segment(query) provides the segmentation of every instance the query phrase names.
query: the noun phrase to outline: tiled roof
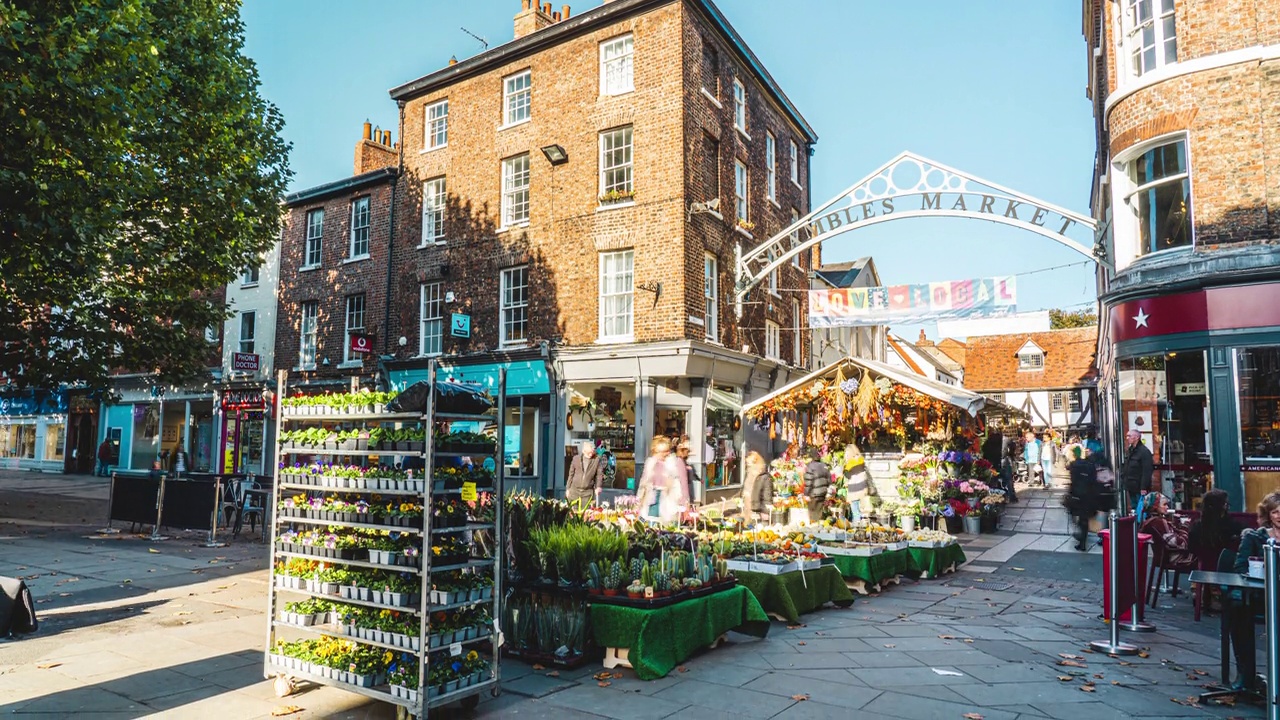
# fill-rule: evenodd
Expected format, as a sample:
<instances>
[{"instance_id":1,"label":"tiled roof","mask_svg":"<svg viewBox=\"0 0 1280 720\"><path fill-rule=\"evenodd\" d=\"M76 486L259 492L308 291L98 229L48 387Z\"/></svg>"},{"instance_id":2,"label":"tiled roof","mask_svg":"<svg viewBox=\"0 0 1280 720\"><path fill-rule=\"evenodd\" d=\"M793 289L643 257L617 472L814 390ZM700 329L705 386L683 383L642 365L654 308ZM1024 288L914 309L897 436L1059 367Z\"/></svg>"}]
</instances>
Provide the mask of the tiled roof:
<instances>
[{"instance_id":1,"label":"tiled roof","mask_svg":"<svg viewBox=\"0 0 1280 720\"><path fill-rule=\"evenodd\" d=\"M964 343L952 338L944 338L935 344L938 349L963 367L966 361L968 346Z\"/></svg>"},{"instance_id":2,"label":"tiled roof","mask_svg":"<svg viewBox=\"0 0 1280 720\"><path fill-rule=\"evenodd\" d=\"M814 270L815 274L836 288L846 288L851 287L860 274L866 269L872 260L868 256L849 262L823 264Z\"/></svg>"},{"instance_id":3,"label":"tiled roof","mask_svg":"<svg viewBox=\"0 0 1280 720\"><path fill-rule=\"evenodd\" d=\"M1086 327L1039 332L973 337L968 339L965 357L965 387L978 392L1044 389L1065 389L1089 385L1097 381L1094 365L1098 327ZM1044 350L1044 366L1042 370L1020 371L1017 353L1029 340Z\"/></svg>"}]
</instances>

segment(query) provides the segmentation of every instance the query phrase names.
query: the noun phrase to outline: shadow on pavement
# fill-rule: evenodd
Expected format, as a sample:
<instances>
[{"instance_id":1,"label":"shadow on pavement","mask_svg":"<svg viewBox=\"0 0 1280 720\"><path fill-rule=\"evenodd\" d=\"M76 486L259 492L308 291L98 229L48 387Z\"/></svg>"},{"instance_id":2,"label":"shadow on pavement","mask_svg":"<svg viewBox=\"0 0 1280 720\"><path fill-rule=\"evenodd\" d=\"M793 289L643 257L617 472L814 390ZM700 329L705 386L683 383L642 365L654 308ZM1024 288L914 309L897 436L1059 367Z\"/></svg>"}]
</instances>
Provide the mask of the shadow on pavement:
<instances>
[{"instance_id":1,"label":"shadow on pavement","mask_svg":"<svg viewBox=\"0 0 1280 720\"><path fill-rule=\"evenodd\" d=\"M51 612L43 615L37 609L37 617L39 621L39 628L36 633L25 637L31 639L46 638L85 627L100 627L140 615L149 609L166 603L168 600L150 600L122 607L109 607L70 612Z\"/></svg>"}]
</instances>

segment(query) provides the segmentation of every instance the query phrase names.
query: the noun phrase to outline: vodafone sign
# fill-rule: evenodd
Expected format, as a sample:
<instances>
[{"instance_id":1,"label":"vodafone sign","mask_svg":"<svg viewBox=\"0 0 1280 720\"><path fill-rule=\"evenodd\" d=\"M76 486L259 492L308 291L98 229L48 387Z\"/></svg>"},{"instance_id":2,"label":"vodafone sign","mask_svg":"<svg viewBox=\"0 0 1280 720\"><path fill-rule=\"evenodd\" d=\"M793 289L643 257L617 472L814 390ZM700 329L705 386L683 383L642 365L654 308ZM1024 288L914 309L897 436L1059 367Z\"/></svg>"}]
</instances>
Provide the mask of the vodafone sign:
<instances>
[{"instance_id":1,"label":"vodafone sign","mask_svg":"<svg viewBox=\"0 0 1280 720\"><path fill-rule=\"evenodd\" d=\"M367 354L373 352L374 339L371 335L356 334L352 333L349 339L349 346L350 352Z\"/></svg>"}]
</instances>

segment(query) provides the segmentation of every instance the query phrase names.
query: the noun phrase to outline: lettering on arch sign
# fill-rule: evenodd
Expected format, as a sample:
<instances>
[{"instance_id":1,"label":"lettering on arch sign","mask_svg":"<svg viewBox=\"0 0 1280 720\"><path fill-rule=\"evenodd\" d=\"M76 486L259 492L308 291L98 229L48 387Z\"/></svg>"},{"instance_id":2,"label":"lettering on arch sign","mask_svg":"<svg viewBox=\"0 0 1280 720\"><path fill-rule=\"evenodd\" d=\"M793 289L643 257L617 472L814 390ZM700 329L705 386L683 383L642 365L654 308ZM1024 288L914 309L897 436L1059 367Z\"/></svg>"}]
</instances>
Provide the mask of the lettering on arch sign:
<instances>
[{"instance_id":1,"label":"lettering on arch sign","mask_svg":"<svg viewBox=\"0 0 1280 720\"><path fill-rule=\"evenodd\" d=\"M942 319L1002 317L1016 312L1016 276L1001 276L997 277L877 287L809 290L809 325L816 328L865 326L931 321Z\"/></svg>"}]
</instances>

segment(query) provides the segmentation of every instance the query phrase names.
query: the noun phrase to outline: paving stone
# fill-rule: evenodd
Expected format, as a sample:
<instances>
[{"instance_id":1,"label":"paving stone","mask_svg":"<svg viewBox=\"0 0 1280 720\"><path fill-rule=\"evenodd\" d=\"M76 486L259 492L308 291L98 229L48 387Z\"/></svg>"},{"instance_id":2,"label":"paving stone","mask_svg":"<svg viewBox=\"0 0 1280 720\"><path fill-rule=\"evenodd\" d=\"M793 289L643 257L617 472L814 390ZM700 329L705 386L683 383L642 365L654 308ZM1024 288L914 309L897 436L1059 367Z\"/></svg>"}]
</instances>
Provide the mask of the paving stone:
<instances>
[{"instance_id":1,"label":"paving stone","mask_svg":"<svg viewBox=\"0 0 1280 720\"><path fill-rule=\"evenodd\" d=\"M1075 703L1068 705L1050 705L1036 706L1036 710L1046 717L1056 720L1080 720L1084 719L1093 720L1126 720L1132 716L1103 703L1094 701Z\"/></svg>"},{"instance_id":2,"label":"paving stone","mask_svg":"<svg viewBox=\"0 0 1280 720\"><path fill-rule=\"evenodd\" d=\"M971 712L983 715L984 720L1016 720L1016 713L988 710L979 706L966 703L959 703L951 699L939 699L935 697L924 697L896 692L885 692L864 707L863 710L897 718L910 718L914 720L955 720L965 713Z\"/></svg>"},{"instance_id":3,"label":"paving stone","mask_svg":"<svg viewBox=\"0 0 1280 720\"><path fill-rule=\"evenodd\" d=\"M546 697L545 702L576 710L619 720L659 720L683 711L689 703L658 696L650 696L614 691L613 687L601 688L593 683L563 690Z\"/></svg>"},{"instance_id":4,"label":"paving stone","mask_svg":"<svg viewBox=\"0 0 1280 720\"><path fill-rule=\"evenodd\" d=\"M963 668L943 666L921 666L919 667L891 668L864 668L852 671L855 677L872 688L883 687L940 685L950 685L960 683L973 683L974 679L965 674ZM934 669L962 673L960 676L940 674Z\"/></svg>"},{"instance_id":5,"label":"paving stone","mask_svg":"<svg viewBox=\"0 0 1280 720\"><path fill-rule=\"evenodd\" d=\"M774 717L774 720L848 720L855 717L859 720L895 720L901 716L895 715L891 716L868 712L864 710L858 711L855 716L848 708L817 702L810 700L796 703Z\"/></svg>"},{"instance_id":6,"label":"paving stone","mask_svg":"<svg viewBox=\"0 0 1280 720\"><path fill-rule=\"evenodd\" d=\"M948 650L923 652L919 651L909 652L907 653L924 663L931 666L964 665L970 665L974 664L987 665L998 662L998 658L976 650Z\"/></svg>"},{"instance_id":7,"label":"paving stone","mask_svg":"<svg viewBox=\"0 0 1280 720\"><path fill-rule=\"evenodd\" d=\"M845 654L838 652L812 652L810 653L782 654L768 654L762 655L773 669L784 670L800 668L827 668L842 669L849 666L849 659Z\"/></svg>"},{"instance_id":8,"label":"paving stone","mask_svg":"<svg viewBox=\"0 0 1280 720\"><path fill-rule=\"evenodd\" d=\"M653 696L671 702L710 708L750 718L770 718L788 707L794 702L788 697L782 697L774 694L739 688L731 692L725 692L723 686L699 681L686 680ZM694 717L701 711L685 711Z\"/></svg>"},{"instance_id":9,"label":"paving stone","mask_svg":"<svg viewBox=\"0 0 1280 720\"><path fill-rule=\"evenodd\" d=\"M689 672L681 674L675 673L658 681L649 681L652 683L666 681L674 675L684 678L704 681L726 686L737 687L741 686L770 672L768 671L735 664L705 662L698 665L687 664Z\"/></svg>"},{"instance_id":10,"label":"paving stone","mask_svg":"<svg viewBox=\"0 0 1280 720\"><path fill-rule=\"evenodd\" d=\"M990 706L1001 704L1022 704L1039 706L1049 704L1086 702L1095 696L1080 690L1078 684L1050 681L992 685L975 683L963 686L951 687L953 691L979 705Z\"/></svg>"},{"instance_id":11,"label":"paving stone","mask_svg":"<svg viewBox=\"0 0 1280 720\"><path fill-rule=\"evenodd\" d=\"M858 685L849 684L848 680L837 682L793 674L770 674L757 679L747 684L743 688L789 698L797 694L809 695L810 699L844 707L850 712L857 710L879 695L881 691Z\"/></svg>"},{"instance_id":12,"label":"paving stone","mask_svg":"<svg viewBox=\"0 0 1280 720\"><path fill-rule=\"evenodd\" d=\"M502 687L504 692L510 692L535 698L542 698L567 688L574 687L576 683L558 678L551 678L541 674L532 674L509 682L503 682Z\"/></svg>"},{"instance_id":13,"label":"paving stone","mask_svg":"<svg viewBox=\"0 0 1280 720\"><path fill-rule=\"evenodd\" d=\"M884 650L882 651L860 652L847 652L842 654L853 663L854 668L881 668L914 667L926 664L904 652L899 652L895 650Z\"/></svg>"}]
</instances>

